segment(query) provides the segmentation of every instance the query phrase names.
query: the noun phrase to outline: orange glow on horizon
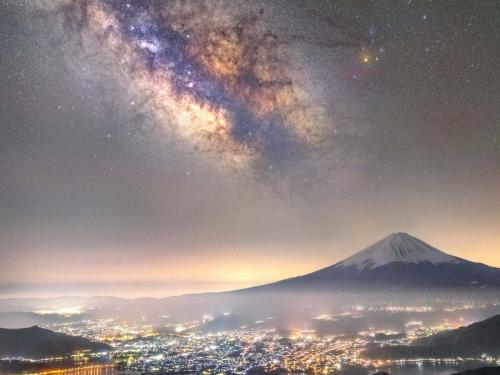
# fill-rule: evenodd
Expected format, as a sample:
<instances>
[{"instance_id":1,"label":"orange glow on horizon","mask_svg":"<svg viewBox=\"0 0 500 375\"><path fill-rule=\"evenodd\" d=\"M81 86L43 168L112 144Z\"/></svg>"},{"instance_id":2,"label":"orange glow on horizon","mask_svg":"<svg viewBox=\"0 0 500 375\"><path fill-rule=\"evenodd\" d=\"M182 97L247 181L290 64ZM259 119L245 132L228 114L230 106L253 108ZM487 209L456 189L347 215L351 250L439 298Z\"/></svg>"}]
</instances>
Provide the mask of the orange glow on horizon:
<instances>
[{"instance_id":1,"label":"orange glow on horizon","mask_svg":"<svg viewBox=\"0 0 500 375\"><path fill-rule=\"evenodd\" d=\"M57 262L40 252L40 258L34 260L39 266L35 269L26 270L25 284L45 284L51 296L67 294L82 295L111 295L128 298L143 297L163 297L193 293L225 291L255 286L309 273L331 265L354 253L343 249L355 247L350 243L339 243L335 252L328 248L320 247L315 251L290 250L289 255L280 255L286 250L269 248L267 251L251 249L209 251L187 256L165 257L143 255L135 258L116 260L104 258L102 259L65 257L63 252L55 254L59 257ZM496 267L500 266L500 244L490 235L477 236L472 233L462 232L462 238L439 237L436 233L412 232L418 237L424 239L434 238L427 243L448 253L471 261L484 263ZM38 293L13 291L7 296L12 297L20 296L27 297L38 296ZM59 292L58 285L67 286L67 292ZM356 251L361 250L365 245L355 245ZM12 281L16 282L16 275L12 275ZM72 286L77 287L76 292L72 292ZM472 252L472 244L477 245Z\"/></svg>"}]
</instances>

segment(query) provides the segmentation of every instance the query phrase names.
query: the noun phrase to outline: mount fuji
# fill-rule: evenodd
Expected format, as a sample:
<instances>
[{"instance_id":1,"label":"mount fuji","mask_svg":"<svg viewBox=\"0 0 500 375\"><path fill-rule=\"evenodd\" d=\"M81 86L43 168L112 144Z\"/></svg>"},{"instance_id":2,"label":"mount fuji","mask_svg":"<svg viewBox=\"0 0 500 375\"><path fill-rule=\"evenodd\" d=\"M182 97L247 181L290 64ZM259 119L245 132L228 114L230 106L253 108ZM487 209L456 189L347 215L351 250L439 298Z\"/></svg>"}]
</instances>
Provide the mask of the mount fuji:
<instances>
[{"instance_id":1,"label":"mount fuji","mask_svg":"<svg viewBox=\"0 0 500 375\"><path fill-rule=\"evenodd\" d=\"M304 290L317 290L346 289L350 287L360 287L365 290L371 287L386 287L400 289L423 288L456 288L479 289L500 287L500 268L496 268L483 264L473 262L447 254L435 248L421 240L406 233L393 233L365 249L333 265L305 275L292 278L250 289L254 290L262 288Z\"/></svg>"}]
</instances>

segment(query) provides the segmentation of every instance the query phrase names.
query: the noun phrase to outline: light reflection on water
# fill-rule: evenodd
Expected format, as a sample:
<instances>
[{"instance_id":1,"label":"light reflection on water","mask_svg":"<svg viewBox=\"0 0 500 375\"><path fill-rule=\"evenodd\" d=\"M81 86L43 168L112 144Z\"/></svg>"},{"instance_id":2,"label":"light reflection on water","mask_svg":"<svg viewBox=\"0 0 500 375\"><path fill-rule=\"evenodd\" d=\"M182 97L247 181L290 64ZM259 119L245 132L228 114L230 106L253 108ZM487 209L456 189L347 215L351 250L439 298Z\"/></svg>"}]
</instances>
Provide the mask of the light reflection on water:
<instances>
[{"instance_id":1,"label":"light reflection on water","mask_svg":"<svg viewBox=\"0 0 500 375\"><path fill-rule=\"evenodd\" d=\"M389 372L392 375L446 375L455 374L463 370L463 369L455 367L445 367L441 366L437 367L431 366L406 366L402 367L391 368L385 371Z\"/></svg>"},{"instance_id":2,"label":"light reflection on water","mask_svg":"<svg viewBox=\"0 0 500 375\"><path fill-rule=\"evenodd\" d=\"M108 365L102 366L92 366L72 368L59 370L47 370L37 373L39 375L118 375L118 373L112 366Z\"/></svg>"},{"instance_id":3,"label":"light reflection on water","mask_svg":"<svg viewBox=\"0 0 500 375\"><path fill-rule=\"evenodd\" d=\"M442 365L438 364L434 365L430 364L424 364L404 365L391 367L383 370L393 375L449 375L472 369L486 366L491 365L480 361L473 361L469 362L451 365Z\"/></svg>"},{"instance_id":4,"label":"light reflection on water","mask_svg":"<svg viewBox=\"0 0 500 375\"><path fill-rule=\"evenodd\" d=\"M476 362L472 363L451 365L443 365L421 364L396 366L377 370L380 371L385 371L392 375L450 375L473 368L487 366L488 364L480 362ZM49 371L38 373L40 375L129 375L135 373L132 371L119 371L110 366L106 366L100 367L96 366L94 367L87 367L62 370L57 370L53 372ZM305 374L295 373L295 375L307 375Z\"/></svg>"}]
</instances>

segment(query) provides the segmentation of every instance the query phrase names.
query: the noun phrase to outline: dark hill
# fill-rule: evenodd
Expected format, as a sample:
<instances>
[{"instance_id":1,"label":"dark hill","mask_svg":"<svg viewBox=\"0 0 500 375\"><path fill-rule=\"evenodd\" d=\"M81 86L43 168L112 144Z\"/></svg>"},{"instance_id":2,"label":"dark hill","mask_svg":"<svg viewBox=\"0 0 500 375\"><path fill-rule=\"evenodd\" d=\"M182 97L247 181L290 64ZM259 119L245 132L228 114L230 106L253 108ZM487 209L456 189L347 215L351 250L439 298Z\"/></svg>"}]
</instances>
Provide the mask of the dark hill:
<instances>
[{"instance_id":1,"label":"dark hill","mask_svg":"<svg viewBox=\"0 0 500 375\"><path fill-rule=\"evenodd\" d=\"M465 354L482 354L484 353L500 355L500 314L487 319L470 325L453 330L442 332L416 341L414 345L419 346L431 347L441 352L446 351Z\"/></svg>"},{"instance_id":2,"label":"dark hill","mask_svg":"<svg viewBox=\"0 0 500 375\"><path fill-rule=\"evenodd\" d=\"M5 357L20 357L37 359L38 358L62 356L70 354L77 350L89 350L97 352L111 349L107 344L92 341L82 337L68 335L41 328L37 326L18 329L8 329L0 328L0 356Z\"/></svg>"},{"instance_id":3,"label":"dark hill","mask_svg":"<svg viewBox=\"0 0 500 375\"><path fill-rule=\"evenodd\" d=\"M424 358L447 357L478 357L485 354L495 357L500 356L500 315L496 315L486 320L453 330L443 332L424 338L415 341L412 346L387 346L370 349L367 353L369 357L376 358L413 358L417 357Z\"/></svg>"}]
</instances>

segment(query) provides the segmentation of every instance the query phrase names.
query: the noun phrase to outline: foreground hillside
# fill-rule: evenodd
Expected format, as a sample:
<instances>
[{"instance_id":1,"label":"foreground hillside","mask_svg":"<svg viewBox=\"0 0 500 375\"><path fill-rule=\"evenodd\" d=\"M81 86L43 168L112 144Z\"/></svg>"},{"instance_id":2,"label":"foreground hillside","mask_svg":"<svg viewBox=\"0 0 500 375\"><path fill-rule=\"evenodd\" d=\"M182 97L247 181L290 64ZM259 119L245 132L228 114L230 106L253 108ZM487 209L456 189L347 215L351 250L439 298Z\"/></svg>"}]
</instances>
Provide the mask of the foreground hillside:
<instances>
[{"instance_id":1,"label":"foreground hillside","mask_svg":"<svg viewBox=\"0 0 500 375\"><path fill-rule=\"evenodd\" d=\"M0 328L0 357L20 357L37 359L38 358L64 356L72 353L77 350L88 350L96 352L109 350L111 348L106 344L92 341L82 337L68 335L55 332L35 326L32 327L19 329L8 329Z\"/></svg>"},{"instance_id":2,"label":"foreground hillside","mask_svg":"<svg viewBox=\"0 0 500 375\"><path fill-rule=\"evenodd\" d=\"M412 346L387 346L370 349L367 353L368 356L374 358L408 358L465 357L479 357L485 354L495 357L500 356L500 315L496 315L486 320L453 330L443 332L424 338L415 341Z\"/></svg>"}]
</instances>

